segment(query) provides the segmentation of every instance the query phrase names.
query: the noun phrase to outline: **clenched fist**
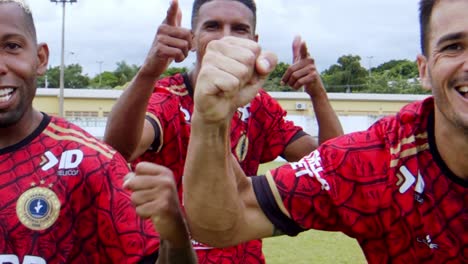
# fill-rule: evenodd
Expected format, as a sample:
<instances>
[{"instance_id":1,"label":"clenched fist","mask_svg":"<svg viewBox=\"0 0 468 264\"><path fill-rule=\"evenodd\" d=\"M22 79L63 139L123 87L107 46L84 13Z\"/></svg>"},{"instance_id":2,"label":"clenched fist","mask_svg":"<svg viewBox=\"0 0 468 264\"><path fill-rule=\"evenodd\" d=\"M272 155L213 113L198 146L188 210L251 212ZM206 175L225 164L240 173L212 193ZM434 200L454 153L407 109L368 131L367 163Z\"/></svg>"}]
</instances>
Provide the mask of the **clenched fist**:
<instances>
[{"instance_id":1,"label":"clenched fist","mask_svg":"<svg viewBox=\"0 0 468 264\"><path fill-rule=\"evenodd\" d=\"M246 39L233 37L225 37L219 40L213 40L208 44L205 55L203 59L195 90L195 107L194 112L206 122L221 122L230 119L232 115L238 107L245 105L255 97L259 89L263 84L268 74L275 68L277 62L277 58L273 53L262 52L258 43L254 41Z\"/></svg>"}]
</instances>

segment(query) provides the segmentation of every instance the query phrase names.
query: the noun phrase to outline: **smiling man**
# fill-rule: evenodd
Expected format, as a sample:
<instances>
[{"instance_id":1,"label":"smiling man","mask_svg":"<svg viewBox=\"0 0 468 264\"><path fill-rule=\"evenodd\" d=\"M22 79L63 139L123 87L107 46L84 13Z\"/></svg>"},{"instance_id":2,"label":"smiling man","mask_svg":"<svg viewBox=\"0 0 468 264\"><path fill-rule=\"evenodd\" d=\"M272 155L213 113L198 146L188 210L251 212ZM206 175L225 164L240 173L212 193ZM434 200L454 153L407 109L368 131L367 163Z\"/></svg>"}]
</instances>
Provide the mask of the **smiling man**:
<instances>
[{"instance_id":1,"label":"smiling man","mask_svg":"<svg viewBox=\"0 0 468 264\"><path fill-rule=\"evenodd\" d=\"M257 42L256 25L256 6L254 0L195 0L193 4L191 30L180 27L181 13L178 2L174 0L169 7L165 21L160 25L153 43L143 65L129 86L118 100L109 117L104 140L122 153L124 157L136 164L142 160L166 166L172 170L180 192L182 192L182 180L185 158L190 135L193 107L193 95L196 90L201 65L205 58L207 47L214 41L227 36ZM286 120L286 112L265 90L259 90L258 95L238 108L232 119L232 129L229 136L232 144L232 151L240 165L248 176L256 173L260 164L271 161L281 156L290 161L296 161L311 151L317 148L318 142L292 122ZM330 104L313 59L308 52L306 44L298 37L293 41L292 50L294 61L284 75L282 80L285 84L297 89L303 86L311 99L319 126L319 141L323 142L343 133L340 123ZM265 261L262 252L260 240L243 243L234 247L220 249L194 242L200 263L261 263ZM197 60L193 69L187 73L180 74L157 80L173 60L177 62L183 61L191 50L196 53ZM223 53L236 53L240 48L232 45ZM227 67L233 62L224 59L221 63ZM220 82L231 82L233 79L224 79Z\"/></svg>"},{"instance_id":2,"label":"smiling man","mask_svg":"<svg viewBox=\"0 0 468 264\"><path fill-rule=\"evenodd\" d=\"M138 191L138 182L148 174L160 173L159 177L152 177L152 182L156 184L152 191L158 194L156 199L160 205L155 215L145 215L153 221L141 219L132 205L129 192L122 187L124 179L129 169L123 157L110 147L94 138L83 130L61 118L52 117L33 108L32 103L36 90L36 78L46 72L49 53L46 43L37 43L35 28L31 12L23 0L0 0L0 233L0 263L44 264L49 263L157 263L196 263L180 208L172 173L164 168L147 168L144 163L135 169L136 176L127 181L126 188ZM161 230L161 237L153 229ZM160 246L160 237L163 241Z\"/></svg>"},{"instance_id":3,"label":"smiling man","mask_svg":"<svg viewBox=\"0 0 468 264\"><path fill-rule=\"evenodd\" d=\"M200 72L195 93L195 103L192 120L192 130L184 174L184 200L187 217L193 236L200 241L218 246L228 246L243 241L282 234L294 235L309 229L340 231L357 239L369 263L468 263L467 205L468 195L468 0L420 0L421 43L423 53L417 57L422 86L433 91L433 96L425 100L412 103L402 108L398 114L381 119L367 130L329 140L301 160L269 171L266 175L248 178L232 157L229 139L230 121L240 103L250 100L260 85L251 85L238 88L237 83L255 84L261 78L259 62L264 58L251 42L243 41L242 50L235 53L222 52L235 40L226 38L209 45ZM218 82L220 76L235 80L228 83ZM255 54L256 60L245 60L245 54ZM220 64L221 60L231 60L230 68Z\"/></svg>"}]
</instances>

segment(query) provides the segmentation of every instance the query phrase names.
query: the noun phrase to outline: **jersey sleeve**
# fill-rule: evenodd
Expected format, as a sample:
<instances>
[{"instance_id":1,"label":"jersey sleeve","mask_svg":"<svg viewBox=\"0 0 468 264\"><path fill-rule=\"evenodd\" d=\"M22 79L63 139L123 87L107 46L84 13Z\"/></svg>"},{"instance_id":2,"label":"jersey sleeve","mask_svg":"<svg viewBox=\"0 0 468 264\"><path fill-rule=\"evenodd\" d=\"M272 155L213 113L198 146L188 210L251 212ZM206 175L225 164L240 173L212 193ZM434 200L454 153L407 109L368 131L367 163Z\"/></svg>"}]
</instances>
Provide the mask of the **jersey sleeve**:
<instances>
[{"instance_id":1,"label":"jersey sleeve","mask_svg":"<svg viewBox=\"0 0 468 264\"><path fill-rule=\"evenodd\" d=\"M136 263L148 256L155 254L159 247L159 237L154 229L150 220L143 220L138 216L134 207L131 203L130 193L122 188L124 176L129 172L128 166L120 155L116 154L109 163L99 182L94 181L97 200L98 237L100 242L97 246L103 263Z\"/></svg>"},{"instance_id":2,"label":"jersey sleeve","mask_svg":"<svg viewBox=\"0 0 468 264\"><path fill-rule=\"evenodd\" d=\"M260 91L261 99L261 103L264 108L264 116L262 121L264 123L266 134L266 143L262 152L261 163L263 163L271 161L282 155L287 145L299 138L307 134L303 131L301 127L295 125L294 122L286 120L287 112L280 106L278 102L264 91Z\"/></svg>"},{"instance_id":3,"label":"jersey sleeve","mask_svg":"<svg viewBox=\"0 0 468 264\"><path fill-rule=\"evenodd\" d=\"M170 93L163 89L155 89L149 101L146 115L146 119L151 123L155 131L156 136L151 146L151 151L155 152L159 152L164 145L168 139L167 139L166 135L170 135L177 134L176 128L173 124L175 123L171 121L179 117L179 110L178 108L179 104Z\"/></svg>"},{"instance_id":4,"label":"jersey sleeve","mask_svg":"<svg viewBox=\"0 0 468 264\"><path fill-rule=\"evenodd\" d=\"M362 237L377 232L381 229L381 223L379 219L379 211L383 208L387 207L392 195L389 187L390 153L386 143L383 127L375 124L370 130L343 136L329 141L322 145L315 151L298 162L288 164L268 172L266 176L253 180L254 189L259 203L267 216L274 225L288 235L295 235L302 230L311 229L334 231L341 231L352 237L358 236ZM265 189L271 189L270 194Z\"/></svg>"}]
</instances>

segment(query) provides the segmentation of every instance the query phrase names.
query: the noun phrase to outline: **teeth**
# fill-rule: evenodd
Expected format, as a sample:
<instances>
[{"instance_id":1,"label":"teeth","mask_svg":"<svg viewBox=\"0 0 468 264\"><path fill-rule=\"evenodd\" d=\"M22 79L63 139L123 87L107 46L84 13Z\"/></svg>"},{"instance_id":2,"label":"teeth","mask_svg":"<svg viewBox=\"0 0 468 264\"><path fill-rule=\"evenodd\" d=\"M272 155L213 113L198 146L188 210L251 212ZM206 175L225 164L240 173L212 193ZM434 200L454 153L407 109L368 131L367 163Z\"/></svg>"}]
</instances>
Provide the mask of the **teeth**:
<instances>
[{"instance_id":1,"label":"teeth","mask_svg":"<svg viewBox=\"0 0 468 264\"><path fill-rule=\"evenodd\" d=\"M468 86L465 86L458 88L458 91L462 93L468 93Z\"/></svg>"},{"instance_id":2,"label":"teeth","mask_svg":"<svg viewBox=\"0 0 468 264\"><path fill-rule=\"evenodd\" d=\"M12 94L14 90L15 89L10 88L6 88L4 89L0 89L0 102L6 102L10 100L12 96Z\"/></svg>"},{"instance_id":3,"label":"teeth","mask_svg":"<svg viewBox=\"0 0 468 264\"><path fill-rule=\"evenodd\" d=\"M9 94L13 92L14 90L11 88L3 88L5 89L0 89L0 96L4 96Z\"/></svg>"},{"instance_id":4,"label":"teeth","mask_svg":"<svg viewBox=\"0 0 468 264\"><path fill-rule=\"evenodd\" d=\"M6 102L10 100L12 96L11 95L7 95L5 96L0 96L0 102Z\"/></svg>"}]
</instances>

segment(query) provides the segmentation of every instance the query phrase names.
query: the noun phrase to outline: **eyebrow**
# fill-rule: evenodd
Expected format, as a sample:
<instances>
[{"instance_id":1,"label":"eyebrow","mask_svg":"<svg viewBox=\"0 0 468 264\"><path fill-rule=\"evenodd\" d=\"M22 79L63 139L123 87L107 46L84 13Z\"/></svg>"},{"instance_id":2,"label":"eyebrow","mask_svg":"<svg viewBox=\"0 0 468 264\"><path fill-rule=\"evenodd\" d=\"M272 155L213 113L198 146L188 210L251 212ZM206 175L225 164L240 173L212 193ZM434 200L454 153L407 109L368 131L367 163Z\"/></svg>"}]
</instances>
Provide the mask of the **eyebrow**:
<instances>
[{"instance_id":1,"label":"eyebrow","mask_svg":"<svg viewBox=\"0 0 468 264\"><path fill-rule=\"evenodd\" d=\"M437 43L437 46L439 46L443 43L447 41L451 41L464 38L467 37L467 34L463 32L455 32L457 33L452 33L444 36L439 39Z\"/></svg>"},{"instance_id":2,"label":"eyebrow","mask_svg":"<svg viewBox=\"0 0 468 264\"><path fill-rule=\"evenodd\" d=\"M212 20L207 20L202 23L202 25L211 24L215 23L218 24L220 23L220 21L216 19L210 19ZM252 28L250 24L241 22L235 22L231 24L238 26L240 25L243 26L250 28Z\"/></svg>"},{"instance_id":3,"label":"eyebrow","mask_svg":"<svg viewBox=\"0 0 468 264\"><path fill-rule=\"evenodd\" d=\"M1 37L2 42L3 41L13 38L18 38L25 39L25 36L21 34L13 33L7 33L7 34Z\"/></svg>"}]
</instances>

